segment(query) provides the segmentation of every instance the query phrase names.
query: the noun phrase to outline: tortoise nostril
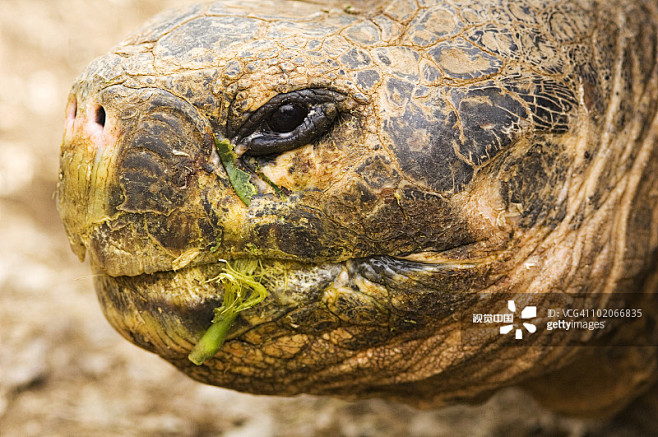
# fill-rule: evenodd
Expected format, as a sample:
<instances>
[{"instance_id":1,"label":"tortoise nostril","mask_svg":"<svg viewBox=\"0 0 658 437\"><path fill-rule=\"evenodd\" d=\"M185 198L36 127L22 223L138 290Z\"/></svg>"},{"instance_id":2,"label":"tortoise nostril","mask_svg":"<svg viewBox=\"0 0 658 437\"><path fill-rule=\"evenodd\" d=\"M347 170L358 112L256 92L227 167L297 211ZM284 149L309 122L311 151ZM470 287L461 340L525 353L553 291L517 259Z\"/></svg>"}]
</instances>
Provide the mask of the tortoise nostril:
<instances>
[{"instance_id":1,"label":"tortoise nostril","mask_svg":"<svg viewBox=\"0 0 658 437\"><path fill-rule=\"evenodd\" d=\"M74 120L77 116L77 99L74 95L69 101L67 105L67 111L66 109L67 118L70 120Z\"/></svg>"},{"instance_id":2,"label":"tortoise nostril","mask_svg":"<svg viewBox=\"0 0 658 437\"><path fill-rule=\"evenodd\" d=\"M102 127L105 127L106 115L105 111L103 107L99 105L96 109L96 115L95 122Z\"/></svg>"}]
</instances>

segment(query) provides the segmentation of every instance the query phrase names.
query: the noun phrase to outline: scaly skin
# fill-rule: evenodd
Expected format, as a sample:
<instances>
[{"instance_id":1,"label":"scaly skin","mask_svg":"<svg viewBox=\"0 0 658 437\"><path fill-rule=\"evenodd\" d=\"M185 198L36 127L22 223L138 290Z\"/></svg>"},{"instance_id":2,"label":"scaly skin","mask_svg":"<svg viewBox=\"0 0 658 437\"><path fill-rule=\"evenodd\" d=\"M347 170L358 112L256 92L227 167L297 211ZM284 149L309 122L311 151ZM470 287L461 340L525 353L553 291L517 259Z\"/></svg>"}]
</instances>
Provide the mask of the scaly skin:
<instances>
[{"instance_id":1,"label":"scaly skin","mask_svg":"<svg viewBox=\"0 0 658 437\"><path fill-rule=\"evenodd\" d=\"M655 348L614 348L615 343L634 335L638 344L656 344L655 305L658 208L656 199L658 74L656 70L657 8L651 1L356 1L348 12L326 1L319 4L279 1L218 2L162 14L90 66L73 86L62 150L58 205L74 251L82 258L89 253L101 304L109 321L129 340L158 354L199 381L251 392L287 395L305 392L354 398L380 396L428 407L479 398L502 386L526 383L552 408L582 414L617 410L649 385L657 368ZM548 293L539 306L550 309L561 292L578 299L582 307L606 306L597 293L643 292L646 316L634 322L625 321L603 339L578 331L563 332L563 346L598 341L602 348L554 347L542 335L530 339L536 347L511 347L508 337L481 337L460 327L459 314L481 313L505 303L510 293ZM220 353L199 367L186 358L222 300L222 286L213 281L226 259L260 258L270 296L260 305L240 315ZM254 129L265 129L258 116L285 93L326 105L323 113L340 115L311 139L271 155L251 153L246 139ZM235 142L239 165L259 191L248 206L237 197L214 150L213 138ZM599 391L580 394L568 376L578 375ZM465 347L464 334L475 339Z\"/></svg>"}]
</instances>

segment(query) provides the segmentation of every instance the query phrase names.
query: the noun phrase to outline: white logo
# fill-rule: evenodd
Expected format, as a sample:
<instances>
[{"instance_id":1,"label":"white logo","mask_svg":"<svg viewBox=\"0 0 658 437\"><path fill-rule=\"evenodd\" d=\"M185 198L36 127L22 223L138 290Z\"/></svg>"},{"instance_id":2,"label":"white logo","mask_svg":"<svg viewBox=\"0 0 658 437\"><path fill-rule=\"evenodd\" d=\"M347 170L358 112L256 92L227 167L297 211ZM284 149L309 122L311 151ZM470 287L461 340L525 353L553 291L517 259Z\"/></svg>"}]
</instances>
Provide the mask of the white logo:
<instances>
[{"instance_id":1,"label":"white logo","mask_svg":"<svg viewBox=\"0 0 658 437\"><path fill-rule=\"evenodd\" d=\"M515 339L523 339L523 330L520 328L515 328L514 324L509 324L500 327L500 334L503 335L510 333L511 331L515 329ZM521 312L521 319L531 319L536 317L536 306L525 306ZM523 327L530 333L534 333L537 329L535 325L527 322L523 322ZM508 310L512 313L516 313L516 303L512 300L508 300Z\"/></svg>"}]
</instances>

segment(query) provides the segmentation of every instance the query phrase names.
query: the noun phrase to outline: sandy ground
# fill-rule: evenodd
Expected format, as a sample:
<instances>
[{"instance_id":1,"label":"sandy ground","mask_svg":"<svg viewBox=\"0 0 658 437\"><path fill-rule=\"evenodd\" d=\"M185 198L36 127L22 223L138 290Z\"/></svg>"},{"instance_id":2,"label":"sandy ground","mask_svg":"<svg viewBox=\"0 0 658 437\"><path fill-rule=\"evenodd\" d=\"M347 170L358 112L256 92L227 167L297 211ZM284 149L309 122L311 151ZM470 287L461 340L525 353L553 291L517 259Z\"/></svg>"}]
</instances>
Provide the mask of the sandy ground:
<instances>
[{"instance_id":1,"label":"sandy ground","mask_svg":"<svg viewBox=\"0 0 658 437\"><path fill-rule=\"evenodd\" d=\"M601 429L589 422L556 417L540 408L534 401L518 390L505 390L483 405L453 407L437 411L418 411L399 405L378 400L352 403L334 399L309 397L283 398L246 395L193 382L160 359L129 344L117 335L103 318L92 287L87 264L81 264L70 251L54 206L58 150L62 132L66 96L73 79L93 57L101 55L149 16L163 8L191 1L129 0L96 1L0 0L0 435L5 436L257 436L525 436L574 436L597 435ZM627 430L608 428L605 435L634 435Z\"/></svg>"}]
</instances>

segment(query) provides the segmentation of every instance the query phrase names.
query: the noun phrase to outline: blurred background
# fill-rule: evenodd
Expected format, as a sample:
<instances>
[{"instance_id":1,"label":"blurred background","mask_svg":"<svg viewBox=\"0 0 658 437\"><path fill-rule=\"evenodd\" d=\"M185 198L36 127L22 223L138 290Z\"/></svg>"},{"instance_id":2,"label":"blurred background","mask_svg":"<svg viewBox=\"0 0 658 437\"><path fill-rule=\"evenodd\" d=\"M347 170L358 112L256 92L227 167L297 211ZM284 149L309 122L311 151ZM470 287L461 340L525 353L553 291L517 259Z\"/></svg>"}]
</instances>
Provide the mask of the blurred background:
<instances>
[{"instance_id":1,"label":"blurred background","mask_svg":"<svg viewBox=\"0 0 658 437\"><path fill-rule=\"evenodd\" d=\"M283 398L248 395L195 383L162 360L128 343L112 330L101 314L87 267L71 254L55 208L54 197L66 99L73 80L93 58L104 53L150 16L165 8L194 2L175 0L0 0L0 436L13 436L351 436L582 436L599 434L591 422L556 417L542 409L528 396L516 389L504 390L482 405L452 407L436 411L421 411L379 400L352 402L307 396ZM623 430L608 428L606 435L632 435Z\"/></svg>"}]
</instances>

